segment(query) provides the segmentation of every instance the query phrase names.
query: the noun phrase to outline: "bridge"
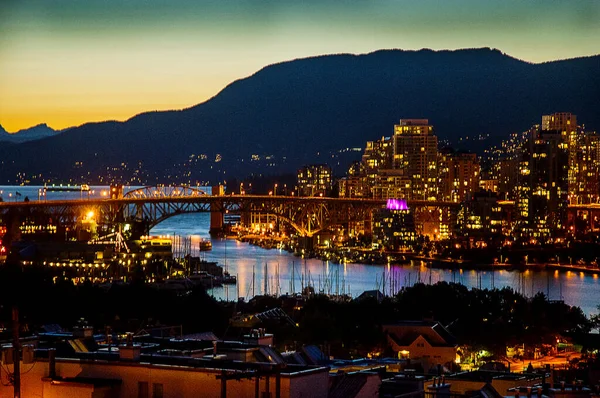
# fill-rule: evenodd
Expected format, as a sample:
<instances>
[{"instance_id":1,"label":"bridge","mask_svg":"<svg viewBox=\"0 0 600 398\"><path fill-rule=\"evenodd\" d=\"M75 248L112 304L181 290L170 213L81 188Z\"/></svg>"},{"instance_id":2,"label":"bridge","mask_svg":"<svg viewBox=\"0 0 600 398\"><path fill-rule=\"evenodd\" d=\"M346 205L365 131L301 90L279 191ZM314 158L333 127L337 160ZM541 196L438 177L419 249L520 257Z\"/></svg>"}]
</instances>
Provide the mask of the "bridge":
<instances>
[{"instance_id":1,"label":"bridge","mask_svg":"<svg viewBox=\"0 0 600 398\"><path fill-rule=\"evenodd\" d=\"M47 200L23 202L0 202L0 217L7 219L51 220L62 225L73 225L86 217L93 218L98 224L111 225L128 222L144 222L150 228L171 217L188 213L211 212L211 230L216 231L223 228L225 214L268 214L289 225L300 235L309 237L334 225L371 220L372 212L385 206L387 200L350 198L308 197L264 195L210 195L201 190L188 187L147 187L129 192L121 198L69 200ZM429 201L408 201L408 207L417 211L434 208L458 208L461 204L453 202Z\"/></svg>"}]
</instances>

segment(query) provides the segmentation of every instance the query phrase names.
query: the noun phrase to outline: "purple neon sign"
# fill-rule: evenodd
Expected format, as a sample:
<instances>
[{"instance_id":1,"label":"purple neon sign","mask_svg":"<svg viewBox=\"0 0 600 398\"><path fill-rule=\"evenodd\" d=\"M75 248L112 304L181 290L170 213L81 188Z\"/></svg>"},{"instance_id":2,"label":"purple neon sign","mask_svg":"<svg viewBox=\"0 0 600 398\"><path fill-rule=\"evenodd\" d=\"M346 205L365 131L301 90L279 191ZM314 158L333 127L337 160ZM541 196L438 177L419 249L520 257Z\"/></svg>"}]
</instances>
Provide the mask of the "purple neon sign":
<instances>
[{"instance_id":1,"label":"purple neon sign","mask_svg":"<svg viewBox=\"0 0 600 398\"><path fill-rule=\"evenodd\" d=\"M408 210L407 202L405 200L397 199L388 199L387 202L386 208L389 210Z\"/></svg>"}]
</instances>

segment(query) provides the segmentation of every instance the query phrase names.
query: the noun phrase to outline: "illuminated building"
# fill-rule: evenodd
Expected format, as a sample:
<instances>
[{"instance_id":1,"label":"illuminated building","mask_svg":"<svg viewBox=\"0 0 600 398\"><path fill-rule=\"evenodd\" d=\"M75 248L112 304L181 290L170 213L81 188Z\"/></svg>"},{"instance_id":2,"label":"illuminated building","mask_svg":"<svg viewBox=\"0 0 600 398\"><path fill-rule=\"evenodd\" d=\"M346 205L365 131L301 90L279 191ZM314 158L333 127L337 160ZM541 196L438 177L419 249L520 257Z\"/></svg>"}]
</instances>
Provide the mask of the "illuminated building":
<instances>
[{"instance_id":1,"label":"illuminated building","mask_svg":"<svg viewBox=\"0 0 600 398\"><path fill-rule=\"evenodd\" d=\"M375 173L381 169L388 169L392 168L393 150L392 141L390 137L383 137L379 140L375 141L368 141L366 145L365 151L362 157L362 162L365 168L367 174Z\"/></svg>"},{"instance_id":2,"label":"illuminated building","mask_svg":"<svg viewBox=\"0 0 600 398\"><path fill-rule=\"evenodd\" d=\"M586 178L582 169L585 165L581 163L581 150L580 146L584 135L579 132L576 115L565 112L561 112L542 116L542 123L541 127L542 131L550 131L560 135L563 143L567 144L568 152L568 194L570 203L577 203L580 198L578 196L584 187Z\"/></svg>"},{"instance_id":3,"label":"illuminated building","mask_svg":"<svg viewBox=\"0 0 600 398\"><path fill-rule=\"evenodd\" d=\"M459 151L455 151L450 148L445 148L439 152L439 167L438 171L439 183L438 187L439 193L439 199L444 201L459 202L464 201L467 196L477 191L479 187L480 169L476 154Z\"/></svg>"},{"instance_id":4,"label":"illuminated building","mask_svg":"<svg viewBox=\"0 0 600 398\"><path fill-rule=\"evenodd\" d=\"M367 180L364 174L364 167L362 162L355 161L351 165L348 170L347 176L338 181L339 197L344 198L352 198L371 197L367 183Z\"/></svg>"},{"instance_id":5,"label":"illuminated building","mask_svg":"<svg viewBox=\"0 0 600 398\"><path fill-rule=\"evenodd\" d=\"M577 122L576 115L566 112L560 112L549 115L543 115L541 127L542 131L559 131L564 136L565 136L572 132L576 131L577 126Z\"/></svg>"},{"instance_id":6,"label":"illuminated building","mask_svg":"<svg viewBox=\"0 0 600 398\"><path fill-rule=\"evenodd\" d=\"M95 334L93 328L85 326L71 332L60 330L29 339L22 349L21 370L21 393L23 397L61 398L74 397L130 398L135 397L151 398L176 397L183 398L256 397L306 397L327 398L329 386L329 367L312 364L317 362L303 350L295 352L296 356L284 355L269 345L274 337L261 329L244 336L247 342L221 341L208 335L200 340L189 338L166 339L153 337L148 334L133 338L131 333L121 340L117 335ZM12 347L2 347L2 360L3 378L13 377L5 370L14 368ZM12 383L1 383L0 388L0 397L14 396ZM300 358L295 363L289 357Z\"/></svg>"},{"instance_id":7,"label":"illuminated building","mask_svg":"<svg viewBox=\"0 0 600 398\"><path fill-rule=\"evenodd\" d=\"M404 199L410 196L411 181L406 177L402 171L398 170L388 170L380 170L375 176L373 184L371 188L372 198L379 199L400 198Z\"/></svg>"},{"instance_id":8,"label":"illuminated building","mask_svg":"<svg viewBox=\"0 0 600 398\"><path fill-rule=\"evenodd\" d=\"M410 182L410 189L408 199L427 200L435 200L437 196L437 169L438 143L437 138L433 133L433 128L426 119L401 119L399 124L394 126L393 147L393 168L401 171Z\"/></svg>"},{"instance_id":9,"label":"illuminated building","mask_svg":"<svg viewBox=\"0 0 600 398\"><path fill-rule=\"evenodd\" d=\"M445 148L439 151L438 157L439 161L438 172L438 196L440 200L458 203L464 201L467 196L472 194L479 189L480 169L479 163L476 154L459 151L455 151L450 148ZM453 226L456 222L455 218L452 212L448 207L440 210L439 236L443 239L449 238L452 233Z\"/></svg>"},{"instance_id":10,"label":"illuminated building","mask_svg":"<svg viewBox=\"0 0 600 398\"><path fill-rule=\"evenodd\" d=\"M326 196L330 193L332 184L332 175L331 168L325 164L320 164L318 165L307 165L298 170L297 175L298 196Z\"/></svg>"},{"instance_id":11,"label":"illuminated building","mask_svg":"<svg viewBox=\"0 0 600 398\"><path fill-rule=\"evenodd\" d=\"M339 195L340 198L360 198L369 196L365 185L365 181L364 177L358 176L349 176L342 178L338 181Z\"/></svg>"},{"instance_id":12,"label":"illuminated building","mask_svg":"<svg viewBox=\"0 0 600 398\"><path fill-rule=\"evenodd\" d=\"M361 169L367 189L370 193L369 197L373 197L373 189L378 182L378 174L384 170L388 170L392 168L392 160L393 150L391 137L383 137L379 140L375 141L368 141L361 162Z\"/></svg>"},{"instance_id":13,"label":"illuminated building","mask_svg":"<svg viewBox=\"0 0 600 398\"><path fill-rule=\"evenodd\" d=\"M530 128L528 139L523 147L518 169L519 175L517 205L519 216L517 228L519 235L524 238L538 238L543 240L550 238L564 230L566 221L568 200L569 172L569 151L568 146L561 131L555 130L544 130L537 126Z\"/></svg>"},{"instance_id":14,"label":"illuminated building","mask_svg":"<svg viewBox=\"0 0 600 398\"><path fill-rule=\"evenodd\" d=\"M388 199L386 208L375 212L373 217L373 246L377 248L383 248L394 251L409 250L416 240L416 233L413 215L404 200Z\"/></svg>"},{"instance_id":15,"label":"illuminated building","mask_svg":"<svg viewBox=\"0 0 600 398\"><path fill-rule=\"evenodd\" d=\"M496 193L499 192L498 181L499 180L493 179L481 179L479 182L479 188L482 190L494 192Z\"/></svg>"},{"instance_id":16,"label":"illuminated building","mask_svg":"<svg viewBox=\"0 0 600 398\"><path fill-rule=\"evenodd\" d=\"M467 238L490 240L495 237L500 237L502 234L502 210L498 202L498 195L490 191L481 191L470 194L463 205L459 219L460 229L461 235Z\"/></svg>"},{"instance_id":17,"label":"illuminated building","mask_svg":"<svg viewBox=\"0 0 600 398\"><path fill-rule=\"evenodd\" d=\"M587 132L583 132L577 136L576 152L573 157L573 168L570 168L570 172L573 178L569 190L569 202L575 204L581 204L598 203L600 198L600 187L599 183L600 175L600 137L595 133Z\"/></svg>"}]
</instances>

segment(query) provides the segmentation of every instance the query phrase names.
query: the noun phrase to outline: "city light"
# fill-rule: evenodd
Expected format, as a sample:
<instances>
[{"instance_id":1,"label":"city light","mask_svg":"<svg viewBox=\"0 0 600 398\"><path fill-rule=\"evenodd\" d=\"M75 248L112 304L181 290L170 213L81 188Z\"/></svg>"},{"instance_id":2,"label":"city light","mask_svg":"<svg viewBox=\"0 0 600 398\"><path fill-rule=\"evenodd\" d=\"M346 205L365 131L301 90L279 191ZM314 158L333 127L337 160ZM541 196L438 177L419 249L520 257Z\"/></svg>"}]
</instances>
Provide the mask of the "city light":
<instances>
[{"instance_id":1,"label":"city light","mask_svg":"<svg viewBox=\"0 0 600 398\"><path fill-rule=\"evenodd\" d=\"M406 201L405 200L397 199L388 199L387 201L386 208L389 210L408 210L408 206Z\"/></svg>"}]
</instances>

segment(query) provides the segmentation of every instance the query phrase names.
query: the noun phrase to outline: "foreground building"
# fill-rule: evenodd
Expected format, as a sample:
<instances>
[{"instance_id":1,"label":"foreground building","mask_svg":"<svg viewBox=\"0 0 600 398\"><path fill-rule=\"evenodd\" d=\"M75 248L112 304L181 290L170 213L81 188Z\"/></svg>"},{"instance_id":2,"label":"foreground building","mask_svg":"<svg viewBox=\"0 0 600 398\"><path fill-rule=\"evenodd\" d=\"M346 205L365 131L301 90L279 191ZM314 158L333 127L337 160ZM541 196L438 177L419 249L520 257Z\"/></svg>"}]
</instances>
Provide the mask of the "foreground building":
<instances>
[{"instance_id":1,"label":"foreground building","mask_svg":"<svg viewBox=\"0 0 600 398\"><path fill-rule=\"evenodd\" d=\"M329 368L319 365L323 355L317 347L307 346L296 352L281 354L272 347L273 336L262 329L253 329L243 337L244 342L217 340L212 332L176 338L162 337L165 328L159 328L135 337L131 334L118 343L116 335L94 334L92 327L82 322L71 331L62 331L57 325L48 325L47 331L22 342L21 375L21 397L61 398L70 397L86 398L147 398L245 397L266 396L287 398L296 397L328 397ZM11 344L2 344L2 380L11 379L14 368L14 356ZM4 382L0 386L0 397L12 396L13 386Z\"/></svg>"},{"instance_id":2,"label":"foreground building","mask_svg":"<svg viewBox=\"0 0 600 398\"><path fill-rule=\"evenodd\" d=\"M457 347L456 340L440 323L429 321L404 321L393 324L382 325L383 331L387 338L388 343L392 350L397 354L399 358L406 358L420 362L424 370L427 371L433 367L449 365L455 361L457 357Z\"/></svg>"}]
</instances>

